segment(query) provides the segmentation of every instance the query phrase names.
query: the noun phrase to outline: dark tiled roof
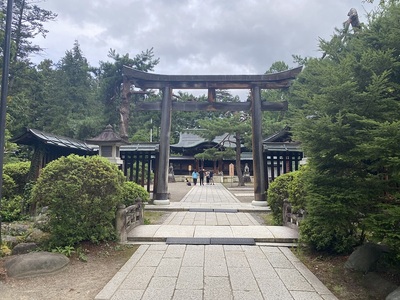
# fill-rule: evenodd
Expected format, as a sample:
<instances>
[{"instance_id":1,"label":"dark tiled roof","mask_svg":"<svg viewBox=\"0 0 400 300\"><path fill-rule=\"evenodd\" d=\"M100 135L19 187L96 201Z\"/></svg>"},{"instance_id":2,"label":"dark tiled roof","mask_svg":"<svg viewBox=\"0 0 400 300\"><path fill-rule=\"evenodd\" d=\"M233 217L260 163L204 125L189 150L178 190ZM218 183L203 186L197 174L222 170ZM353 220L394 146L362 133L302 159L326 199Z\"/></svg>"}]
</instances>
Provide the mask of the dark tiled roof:
<instances>
[{"instance_id":1,"label":"dark tiled roof","mask_svg":"<svg viewBox=\"0 0 400 300\"><path fill-rule=\"evenodd\" d=\"M34 129L26 128L25 132L19 136L12 139L11 142L18 143L16 144L30 145L34 144L38 140L48 145L52 145L60 147L67 148L82 150L91 152L94 151L93 147L82 141L71 138L61 136L47 133Z\"/></svg>"},{"instance_id":2,"label":"dark tiled roof","mask_svg":"<svg viewBox=\"0 0 400 300\"><path fill-rule=\"evenodd\" d=\"M98 144L109 143L126 143L125 140L122 139L119 134L115 133L112 126L111 125L107 125L105 129L99 135L94 138L88 139L86 140L90 143Z\"/></svg>"},{"instance_id":3,"label":"dark tiled roof","mask_svg":"<svg viewBox=\"0 0 400 300\"><path fill-rule=\"evenodd\" d=\"M211 143L216 145L220 144L224 146L225 147L234 147L236 146L234 142L231 141L236 139L235 138L235 137L229 134L225 134L215 137L211 142L200 136L195 133L201 130L191 130L189 131L180 133L179 142L176 144L171 145L171 148L193 148L198 146L203 143Z\"/></svg>"}]
</instances>

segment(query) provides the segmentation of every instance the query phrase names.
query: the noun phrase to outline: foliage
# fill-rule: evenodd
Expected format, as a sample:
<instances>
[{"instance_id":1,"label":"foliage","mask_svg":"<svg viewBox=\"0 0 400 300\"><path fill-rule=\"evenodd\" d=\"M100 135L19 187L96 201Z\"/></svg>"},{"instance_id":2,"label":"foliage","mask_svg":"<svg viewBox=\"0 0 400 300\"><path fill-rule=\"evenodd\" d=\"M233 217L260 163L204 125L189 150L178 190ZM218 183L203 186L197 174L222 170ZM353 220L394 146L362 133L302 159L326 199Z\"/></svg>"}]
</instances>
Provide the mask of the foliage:
<instances>
[{"instance_id":1,"label":"foliage","mask_svg":"<svg viewBox=\"0 0 400 300\"><path fill-rule=\"evenodd\" d=\"M122 72L123 66L128 66L144 72L152 71L159 62L159 58L154 58L153 48L143 51L132 58L128 54L122 55L118 54L115 50L110 49L108 57L112 59L112 62L100 62L99 74L98 74L100 94L101 100L104 106L105 114L109 124L120 124L120 117L119 113L121 109L126 109L129 113L130 118L135 119L130 115L135 112L130 108L131 104L122 102L122 83L123 79ZM133 103L143 96L135 95L133 97Z\"/></svg>"},{"instance_id":2,"label":"foliage","mask_svg":"<svg viewBox=\"0 0 400 300\"><path fill-rule=\"evenodd\" d=\"M10 197L14 196L15 192L16 185L15 182L11 176L10 176L5 172L4 172L2 180L3 180L2 192L2 196L7 198Z\"/></svg>"},{"instance_id":3,"label":"foliage","mask_svg":"<svg viewBox=\"0 0 400 300\"><path fill-rule=\"evenodd\" d=\"M56 246L73 245L81 241L98 242L113 239L115 235L113 222L114 222L116 206L121 197L124 178L123 174L113 165L103 158L95 156L85 158L75 155L70 155L51 162L43 170L32 192L32 200L43 206L49 206L49 226L52 237L51 245Z\"/></svg>"},{"instance_id":4,"label":"foliage","mask_svg":"<svg viewBox=\"0 0 400 300\"><path fill-rule=\"evenodd\" d=\"M135 182L127 181L123 184L122 196L122 200L121 202L127 206L129 206L135 204L136 200L140 198L141 202L145 202L149 201L150 197L149 193L141 186Z\"/></svg>"},{"instance_id":5,"label":"foliage","mask_svg":"<svg viewBox=\"0 0 400 300\"><path fill-rule=\"evenodd\" d=\"M276 178L270 185L267 191L267 200L273 214L273 218L275 225L283 225L283 211L282 211L285 198L289 202L292 208L292 213L296 213L300 210L306 210L306 191L305 187L306 183L305 181L308 175L304 166L299 170L284 174Z\"/></svg>"},{"instance_id":6,"label":"foliage","mask_svg":"<svg viewBox=\"0 0 400 300\"><path fill-rule=\"evenodd\" d=\"M73 253L75 253L76 252L74 247L72 246L65 246L63 247L59 246L53 249L52 250L53 253L59 253L64 255L68 257L71 257Z\"/></svg>"},{"instance_id":7,"label":"foliage","mask_svg":"<svg viewBox=\"0 0 400 300\"><path fill-rule=\"evenodd\" d=\"M17 194L18 186L15 181L11 176L7 174L4 167L3 182L2 192L1 207L1 216L3 221L10 222L20 220L22 216L21 214L22 202L22 194Z\"/></svg>"},{"instance_id":8,"label":"foliage","mask_svg":"<svg viewBox=\"0 0 400 300\"><path fill-rule=\"evenodd\" d=\"M22 197L20 196L12 196L14 197L6 198L7 197L2 198L2 203L1 216L3 221L7 222L18 221L23 219L23 215L21 213L22 201Z\"/></svg>"},{"instance_id":9,"label":"foliage","mask_svg":"<svg viewBox=\"0 0 400 300\"><path fill-rule=\"evenodd\" d=\"M6 244L2 244L0 248L0 257L2 257L11 255L12 251L11 250Z\"/></svg>"},{"instance_id":10,"label":"foliage","mask_svg":"<svg viewBox=\"0 0 400 300\"><path fill-rule=\"evenodd\" d=\"M44 23L54 20L58 16L50 11L48 11L41 8L36 4L41 1L23 0L15 0L13 7L12 30L11 37L14 42L15 47L13 56L15 60L23 60L28 58L31 54L39 52L43 50L37 45L33 45L32 40L39 35L45 37L48 32L44 27ZM7 1L2 1L1 8L5 15Z\"/></svg>"},{"instance_id":11,"label":"foliage","mask_svg":"<svg viewBox=\"0 0 400 300\"><path fill-rule=\"evenodd\" d=\"M308 177L308 169L306 165L301 167L298 171L291 172L292 178L288 186L288 199L291 205L293 213L297 213L301 210L306 211L306 181Z\"/></svg>"},{"instance_id":12,"label":"foliage","mask_svg":"<svg viewBox=\"0 0 400 300\"><path fill-rule=\"evenodd\" d=\"M5 164L4 167L3 172L11 177L14 181L16 185L16 189L15 191L16 193L21 195L24 191L25 186L27 183L27 177L29 172L30 166L30 162L16 162L18 163L13 163Z\"/></svg>"},{"instance_id":13,"label":"foliage","mask_svg":"<svg viewBox=\"0 0 400 300\"><path fill-rule=\"evenodd\" d=\"M273 218L275 225L283 225L283 213L282 209L283 209L284 200L289 198L289 187L293 179L293 172L287 173L280 176L275 179L270 185L267 191L267 200L273 214Z\"/></svg>"},{"instance_id":14,"label":"foliage","mask_svg":"<svg viewBox=\"0 0 400 300\"><path fill-rule=\"evenodd\" d=\"M22 218L24 214L27 210L27 206L29 201L29 194L27 188L29 186L28 181L28 175L30 167L30 162L17 162L15 163L9 163L4 165L3 173L6 178L6 182L4 186L4 192L3 196L6 198L3 200L2 215L4 220L11 221L18 220Z\"/></svg>"},{"instance_id":15,"label":"foliage","mask_svg":"<svg viewBox=\"0 0 400 300\"><path fill-rule=\"evenodd\" d=\"M294 132L294 139L302 142L302 146L308 158L309 170L305 186L308 216L301 226L302 237L316 249L340 253L346 253L367 238L379 242L386 243L398 252L398 242L399 223L393 220L399 219L399 195L397 191L400 183L398 138L400 107L399 87L400 61L400 43L397 37L400 32L399 22L400 18L400 3L394 2L383 5L380 10L372 15L369 22L360 32L353 34L338 29L330 41L321 40L320 47L324 54L323 59L309 59L305 68L293 85L290 96L291 107L296 108L291 127Z\"/></svg>"}]
</instances>

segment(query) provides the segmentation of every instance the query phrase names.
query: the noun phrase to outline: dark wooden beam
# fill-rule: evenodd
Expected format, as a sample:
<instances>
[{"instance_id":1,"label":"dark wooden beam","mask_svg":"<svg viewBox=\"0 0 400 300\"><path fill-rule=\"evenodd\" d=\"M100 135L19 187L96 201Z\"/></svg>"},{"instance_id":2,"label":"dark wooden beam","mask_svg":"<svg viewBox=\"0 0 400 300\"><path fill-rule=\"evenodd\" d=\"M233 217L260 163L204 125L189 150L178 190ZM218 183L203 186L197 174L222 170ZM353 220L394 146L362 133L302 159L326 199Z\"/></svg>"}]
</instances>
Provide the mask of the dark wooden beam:
<instances>
[{"instance_id":1,"label":"dark wooden beam","mask_svg":"<svg viewBox=\"0 0 400 300\"><path fill-rule=\"evenodd\" d=\"M277 73L254 75L169 75L149 73L136 70L130 67L124 66L123 69L123 76L132 84L143 89L161 89L167 86L172 89L250 89L257 85L261 89L277 89L289 87L291 82L301 71L303 67L300 67Z\"/></svg>"},{"instance_id":2,"label":"dark wooden beam","mask_svg":"<svg viewBox=\"0 0 400 300\"><path fill-rule=\"evenodd\" d=\"M249 111L251 107L251 102L236 102L232 103L222 102L172 102L172 111L186 111L190 112L199 111ZM288 104L286 101L282 102L273 102L261 101L261 111L284 111L288 109ZM135 109L141 111L161 111L161 102L140 102L136 104Z\"/></svg>"}]
</instances>

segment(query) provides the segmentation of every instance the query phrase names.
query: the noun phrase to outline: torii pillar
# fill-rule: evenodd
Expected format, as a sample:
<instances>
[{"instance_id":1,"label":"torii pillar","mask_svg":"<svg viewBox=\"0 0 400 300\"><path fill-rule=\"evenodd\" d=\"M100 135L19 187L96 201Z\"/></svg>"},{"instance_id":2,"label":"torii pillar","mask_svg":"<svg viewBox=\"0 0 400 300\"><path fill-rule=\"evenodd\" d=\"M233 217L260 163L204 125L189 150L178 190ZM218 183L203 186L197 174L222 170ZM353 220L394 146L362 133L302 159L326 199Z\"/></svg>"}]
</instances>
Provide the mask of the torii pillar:
<instances>
[{"instance_id":1,"label":"torii pillar","mask_svg":"<svg viewBox=\"0 0 400 300\"><path fill-rule=\"evenodd\" d=\"M168 196L168 177L170 145L171 120L172 114L172 90L169 86L163 87L163 96L161 106L161 124L160 137L159 158L157 172L157 186L156 193L153 198L153 204L158 205L169 205L170 203Z\"/></svg>"},{"instance_id":2,"label":"torii pillar","mask_svg":"<svg viewBox=\"0 0 400 300\"><path fill-rule=\"evenodd\" d=\"M252 140L253 162L254 190L254 200L252 201L252 205L257 206L267 206L267 203L265 194L266 188L263 155L262 127L262 118L261 95L261 90L259 86L254 86L251 91L252 97L252 104L251 108L252 120Z\"/></svg>"}]
</instances>

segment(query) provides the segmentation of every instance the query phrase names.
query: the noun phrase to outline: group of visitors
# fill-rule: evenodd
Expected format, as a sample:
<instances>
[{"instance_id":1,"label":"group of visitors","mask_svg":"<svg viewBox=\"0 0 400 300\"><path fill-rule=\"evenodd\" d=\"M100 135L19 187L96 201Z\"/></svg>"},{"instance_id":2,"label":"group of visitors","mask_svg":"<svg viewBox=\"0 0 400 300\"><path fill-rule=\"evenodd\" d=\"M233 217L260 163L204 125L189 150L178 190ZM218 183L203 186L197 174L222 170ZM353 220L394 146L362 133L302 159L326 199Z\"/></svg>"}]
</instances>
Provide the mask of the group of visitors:
<instances>
[{"instance_id":1,"label":"group of visitors","mask_svg":"<svg viewBox=\"0 0 400 300\"><path fill-rule=\"evenodd\" d=\"M204 178L206 178L206 182L209 186L210 184L214 185L214 178L213 180L214 175L213 171L206 171L205 169L201 169L198 173L195 169L192 173L192 178L194 186L195 185L197 185L197 181L199 180L199 185L204 185Z\"/></svg>"}]
</instances>

